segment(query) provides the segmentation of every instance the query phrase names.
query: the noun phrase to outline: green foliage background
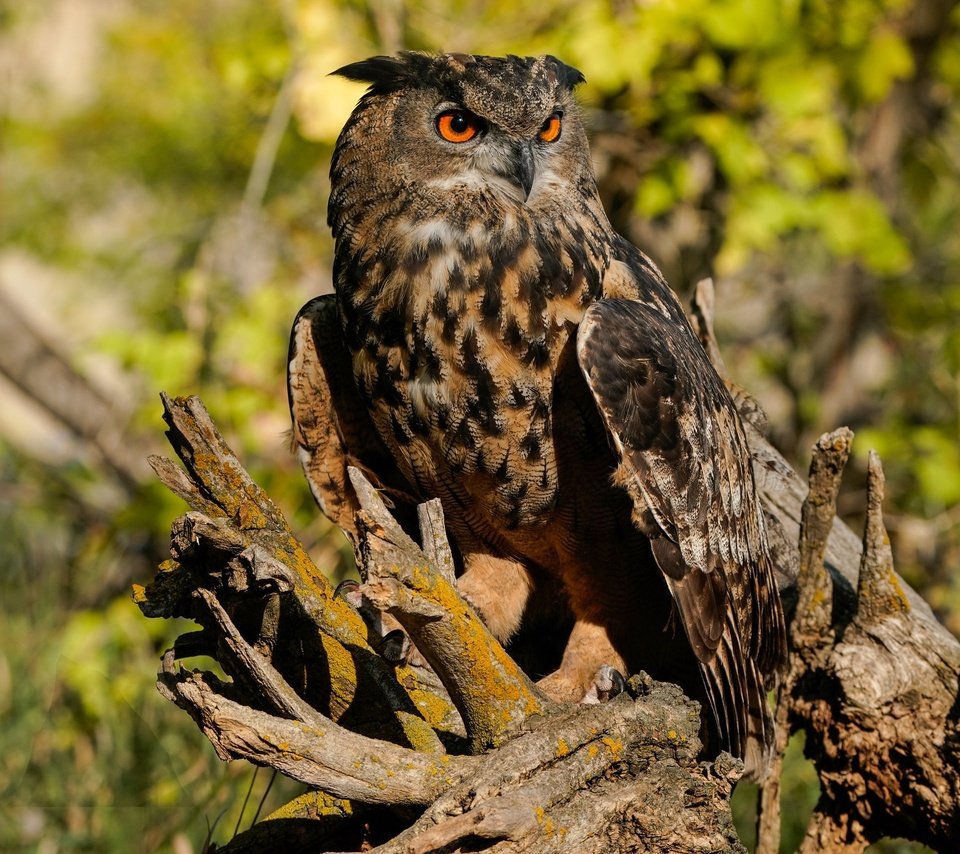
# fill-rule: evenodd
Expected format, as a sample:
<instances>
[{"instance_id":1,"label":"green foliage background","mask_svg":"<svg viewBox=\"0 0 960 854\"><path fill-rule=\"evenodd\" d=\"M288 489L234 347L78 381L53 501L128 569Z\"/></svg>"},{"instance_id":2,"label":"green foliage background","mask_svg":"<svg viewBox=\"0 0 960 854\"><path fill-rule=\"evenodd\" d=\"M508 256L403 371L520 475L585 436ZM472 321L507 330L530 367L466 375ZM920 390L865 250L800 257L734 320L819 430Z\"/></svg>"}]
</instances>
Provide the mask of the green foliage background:
<instances>
[{"instance_id":1,"label":"green foliage background","mask_svg":"<svg viewBox=\"0 0 960 854\"><path fill-rule=\"evenodd\" d=\"M862 470L869 446L880 450L887 468L889 520L901 573L922 590L954 633L960 629L960 204L960 13L941 0L546 0L532 7L513 2L294 0L0 0L0 292L44 339L109 398L136 460L163 448L157 391L200 394L244 461L302 531L321 566L337 577L349 563L341 543L314 510L287 446L284 375L287 327L303 301L329 288L331 244L325 224L328 159L337 133L361 90L326 73L348 61L401 48L523 54L551 52L582 69L588 80L581 93L592 132L596 169L608 209L617 226L658 261L683 296L703 274L717 277L720 339L732 374L770 413L773 440L802 468L818 432L848 422L858 433L843 508L855 521L863 509ZM169 523L182 508L151 483L145 464L132 480L116 477L99 449L46 411L34 384L0 384L0 850L199 850L208 837L221 842L250 821L268 781L261 772L244 813L250 767L222 765L188 719L155 695L152 677L159 655L181 628L144 621L124 591L162 557ZM817 791L798 757L788 782L786 851L795 846ZM270 791L261 815L297 791L280 782ZM749 796L741 792L738 805L746 824Z\"/></svg>"}]
</instances>

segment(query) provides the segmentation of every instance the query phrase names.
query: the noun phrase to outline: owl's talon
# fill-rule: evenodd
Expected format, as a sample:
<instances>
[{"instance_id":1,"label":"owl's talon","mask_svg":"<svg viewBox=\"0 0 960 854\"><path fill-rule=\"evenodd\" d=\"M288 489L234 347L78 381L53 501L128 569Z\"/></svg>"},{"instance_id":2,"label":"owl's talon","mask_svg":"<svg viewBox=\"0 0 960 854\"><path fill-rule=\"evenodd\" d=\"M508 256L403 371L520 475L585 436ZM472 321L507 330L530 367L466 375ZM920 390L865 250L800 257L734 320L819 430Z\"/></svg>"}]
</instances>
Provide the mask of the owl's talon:
<instances>
[{"instance_id":1,"label":"owl's talon","mask_svg":"<svg viewBox=\"0 0 960 854\"><path fill-rule=\"evenodd\" d=\"M584 704L597 704L607 702L622 693L626 687L626 681L623 675L614 667L604 664L597 671L590 686L580 702Z\"/></svg>"},{"instance_id":2,"label":"owl's talon","mask_svg":"<svg viewBox=\"0 0 960 854\"><path fill-rule=\"evenodd\" d=\"M383 639L380 648L381 656L390 663L396 665L407 663L413 646L406 632L399 628L388 633Z\"/></svg>"},{"instance_id":3,"label":"owl's talon","mask_svg":"<svg viewBox=\"0 0 960 854\"><path fill-rule=\"evenodd\" d=\"M346 579L337 586L334 592L334 597L339 598L345 601L355 609L359 610L362 604L363 597L360 591L360 583L353 579Z\"/></svg>"}]
</instances>

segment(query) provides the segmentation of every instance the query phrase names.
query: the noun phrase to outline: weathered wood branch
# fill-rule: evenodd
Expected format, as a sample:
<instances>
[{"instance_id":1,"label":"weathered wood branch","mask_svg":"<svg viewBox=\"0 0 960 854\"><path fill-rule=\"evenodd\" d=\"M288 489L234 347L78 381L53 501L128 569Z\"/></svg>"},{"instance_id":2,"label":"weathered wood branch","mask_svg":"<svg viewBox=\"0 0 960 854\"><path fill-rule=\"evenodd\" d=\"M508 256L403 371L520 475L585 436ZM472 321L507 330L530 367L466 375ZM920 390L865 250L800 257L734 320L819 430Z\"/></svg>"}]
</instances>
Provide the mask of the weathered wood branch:
<instances>
[{"instance_id":1,"label":"weathered wood branch","mask_svg":"<svg viewBox=\"0 0 960 854\"><path fill-rule=\"evenodd\" d=\"M778 689L777 706L775 715L777 726L776 754L769 781L764 785L761 795L758 835L758 851L778 852L780 847L780 779L783 757L790 733L789 718L791 707L789 700L797 683L806 674L809 662L803 651L819 643L822 638L828 641L833 639L831 623L832 581L824 565L826 546L836 513L836 502L842 473L848 459L853 435L849 429L842 428L820 438L814 447L808 479L809 489L801 509L800 552L796 586L798 595L790 631L791 655L787 670Z\"/></svg>"},{"instance_id":2,"label":"weathered wood branch","mask_svg":"<svg viewBox=\"0 0 960 854\"><path fill-rule=\"evenodd\" d=\"M165 654L158 680L161 693L190 714L224 760L242 758L258 764L273 767L292 778L322 790L335 797L374 804L425 805L465 777L478 760L472 757L420 752L352 733L300 702L292 701L296 718L278 717L232 699L230 687L209 674L196 671L189 673L175 667L173 650ZM279 680L271 680L278 694L293 693ZM259 655L249 646L246 653L253 660Z\"/></svg>"},{"instance_id":3,"label":"weathered wood branch","mask_svg":"<svg viewBox=\"0 0 960 854\"><path fill-rule=\"evenodd\" d=\"M161 693L189 712L223 758L240 758L270 766L335 798L335 808L314 810L320 839L357 841L357 823L346 815L388 805L395 810L429 806L416 823L382 847L382 851L426 851L482 838L490 850L606 851L623 843L649 846L668 839L671 851L737 849L727 801L741 768L737 762L701 763L698 709L675 688L636 677L624 697L606 706L563 707L549 706L456 592L440 508L428 503L418 512L423 549L393 520L377 492L356 469L348 471L358 508L356 536L367 582L358 590L364 599L392 612L438 672L449 695L428 678L410 681L415 668L382 666L420 714L419 723L436 727L445 743L469 752L502 745L482 758L438 752L438 735L407 748L352 731L364 723L332 702L319 706L301 669L289 667L286 642L292 630L325 636L314 648L324 652L333 640L374 655L379 644L361 618L350 619L353 638L329 618L328 609L348 605L311 574L278 511L238 466L198 401L164 399L175 445L187 471L154 460L164 480L196 508L173 523L172 561L163 566L152 588L136 590L137 602L150 615L187 614L200 622L204 630L184 637L164 657L158 681ZM237 838L236 851L282 837L301 838L310 808L291 807L256 831ZM176 667L176 658L197 653L215 656L233 682ZM462 712L469 738L463 744L439 725L449 715L451 700ZM396 715L379 691L364 695L364 702L380 697L378 715ZM362 658L355 668L357 697L363 693Z\"/></svg>"},{"instance_id":4,"label":"weathered wood branch","mask_svg":"<svg viewBox=\"0 0 960 854\"><path fill-rule=\"evenodd\" d=\"M518 737L493 753L475 775L442 795L412 827L375 851L381 854L451 850L464 841L485 840L484 851L591 852L654 850L677 852L742 850L724 802L741 772L741 764L727 756L713 764L697 763L699 716L697 707L675 687L637 676L628 683L628 692L604 706L587 706L559 711L535 731Z\"/></svg>"},{"instance_id":5,"label":"weathered wood branch","mask_svg":"<svg viewBox=\"0 0 960 854\"><path fill-rule=\"evenodd\" d=\"M340 496L330 497L356 546L364 582L335 595L272 505L229 452L198 400L164 400L171 439L187 470L154 459L160 477L194 508L172 526L172 555L150 588L135 591L140 606L151 616L190 615L204 626L166 653L158 682L163 693L191 714L222 756L263 763L319 788L235 839L227 850L260 850L273 844L382 852L483 851L740 851L726 803L741 766L726 756L703 762L697 707L672 687L634 676L623 696L600 707L548 705L457 594L441 509L435 501L414 509L397 491L374 489L352 458L342 456L342 411L321 414L302 439ZM791 666L781 686L777 711L781 752L791 731L803 730L823 791L803 850L857 850L886 835L906 836L943 849L959 827L960 747L958 685L960 646L894 571L881 513L883 478L876 456L869 463L867 524L862 544L834 515L836 495L852 436L846 429L824 436L814 449L808 486L763 438L763 414L748 394L731 388L746 422L782 592L791 617ZM759 851L776 851L780 837L776 774L764 792ZM695 319L708 352L720 358L712 333L712 288L705 282L698 289ZM176 669L175 659L200 653L216 657L233 682ZM313 376L334 408L344 366L327 364ZM312 334L323 341L323 316L316 317ZM392 513L381 497L398 498Z\"/></svg>"},{"instance_id":6,"label":"weathered wood branch","mask_svg":"<svg viewBox=\"0 0 960 854\"><path fill-rule=\"evenodd\" d=\"M944 851L956 844L960 827L960 705L958 694L960 647L944 629L911 606L904 583L893 570L892 556L881 513L883 476L878 457L871 453L867 484L868 508L855 602L852 612L834 599L832 634L804 638L794 661L804 661L804 670L789 687L790 726L807 732L807 752L816 763L822 793L800 851L857 850L884 836L905 836Z\"/></svg>"},{"instance_id":7,"label":"weathered wood branch","mask_svg":"<svg viewBox=\"0 0 960 854\"><path fill-rule=\"evenodd\" d=\"M166 563L149 589L136 587L133 595L148 616L190 616L205 624L207 615L192 594L199 586L209 589L238 609L240 623L254 622L258 632L263 625L264 610L272 594L280 594L282 632L273 655L283 675L311 705L354 729L436 752L441 748L436 734L370 642L368 629L356 611L338 597L322 572L316 568L283 519L282 514L242 468L197 398L173 399L163 396L168 438L187 470L156 456L149 460L162 481L193 508L194 513L175 523L172 538L173 562Z\"/></svg>"},{"instance_id":8,"label":"weathered wood branch","mask_svg":"<svg viewBox=\"0 0 960 854\"><path fill-rule=\"evenodd\" d=\"M471 752L478 753L495 746L519 729L531 716L544 714L546 703L523 672L505 652L473 610L460 598L452 581L437 570L428 556L404 531L392 517L376 491L358 469L351 467L348 474L361 506L359 530L360 553L366 573L365 594L379 610L389 612L401 623L445 686L465 724ZM443 534L442 511L437 504L420 515L426 522L421 535L433 535L431 550L445 562L450 549Z\"/></svg>"},{"instance_id":9,"label":"weathered wood branch","mask_svg":"<svg viewBox=\"0 0 960 854\"><path fill-rule=\"evenodd\" d=\"M227 846L231 854L261 854L265 851L327 851L334 847L348 846L353 850L359 850L364 836L362 825L365 820L378 821L387 826L384 831L389 834L389 813L335 798L313 789L294 799L268 815L261 821L234 837Z\"/></svg>"}]
</instances>

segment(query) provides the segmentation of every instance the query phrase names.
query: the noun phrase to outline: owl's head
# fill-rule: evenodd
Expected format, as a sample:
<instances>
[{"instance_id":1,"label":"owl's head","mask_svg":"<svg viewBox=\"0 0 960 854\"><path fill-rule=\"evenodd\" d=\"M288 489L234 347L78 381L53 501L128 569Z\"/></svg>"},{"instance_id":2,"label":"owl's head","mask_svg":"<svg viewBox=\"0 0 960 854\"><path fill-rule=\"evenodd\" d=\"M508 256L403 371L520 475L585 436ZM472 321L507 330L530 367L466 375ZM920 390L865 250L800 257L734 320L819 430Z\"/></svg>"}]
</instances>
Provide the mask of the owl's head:
<instances>
[{"instance_id":1,"label":"owl's head","mask_svg":"<svg viewBox=\"0 0 960 854\"><path fill-rule=\"evenodd\" d=\"M371 84L338 139L334 168L356 173L351 177L382 193L416 186L430 192L492 192L510 203L532 205L564 187L593 184L585 135L572 92L583 79L582 73L553 57L492 57L457 54L433 55L409 52L394 57L378 56L340 68L335 74Z\"/></svg>"}]
</instances>

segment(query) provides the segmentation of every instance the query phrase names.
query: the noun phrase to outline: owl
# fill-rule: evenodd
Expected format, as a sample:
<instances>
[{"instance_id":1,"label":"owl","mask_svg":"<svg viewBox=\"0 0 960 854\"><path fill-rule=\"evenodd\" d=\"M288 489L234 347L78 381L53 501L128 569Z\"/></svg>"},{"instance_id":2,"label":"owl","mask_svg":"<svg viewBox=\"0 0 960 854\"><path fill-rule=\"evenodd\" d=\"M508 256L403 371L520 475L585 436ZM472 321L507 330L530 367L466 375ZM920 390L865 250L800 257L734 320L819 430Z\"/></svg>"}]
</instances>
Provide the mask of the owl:
<instances>
[{"instance_id":1,"label":"owl","mask_svg":"<svg viewBox=\"0 0 960 854\"><path fill-rule=\"evenodd\" d=\"M650 259L613 230L600 200L574 90L583 75L558 59L407 53L353 63L334 73L370 84L341 133L332 159L329 222L335 240L334 295L306 305L293 329L289 386L294 425L308 477L322 502L342 502L346 485L319 462L322 450L306 438L316 419L310 372L325 361L334 380L338 439L348 459L367 468L385 488L418 500L440 498L459 563L459 588L498 639L506 643L534 619L542 642L562 641L554 668L539 681L545 693L559 700L583 700L604 665L678 683L708 709L710 743L744 759L749 774L762 776L774 737L765 695L785 659L784 621L743 426L730 396L694 334L675 295Z\"/></svg>"}]
</instances>

